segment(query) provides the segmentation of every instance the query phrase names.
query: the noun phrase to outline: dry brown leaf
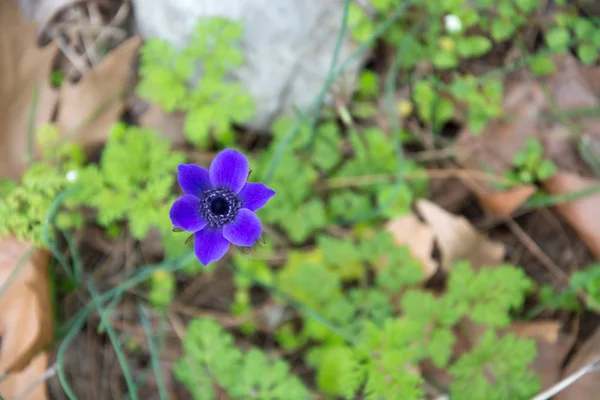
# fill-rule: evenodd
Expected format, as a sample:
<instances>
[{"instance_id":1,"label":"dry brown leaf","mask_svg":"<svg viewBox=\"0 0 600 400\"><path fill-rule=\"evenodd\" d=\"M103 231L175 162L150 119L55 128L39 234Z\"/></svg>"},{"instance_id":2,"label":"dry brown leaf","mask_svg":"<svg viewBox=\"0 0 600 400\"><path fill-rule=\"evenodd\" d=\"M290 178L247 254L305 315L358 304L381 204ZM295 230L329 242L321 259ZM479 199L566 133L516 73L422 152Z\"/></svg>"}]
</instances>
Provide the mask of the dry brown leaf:
<instances>
[{"instance_id":1,"label":"dry brown leaf","mask_svg":"<svg viewBox=\"0 0 600 400\"><path fill-rule=\"evenodd\" d=\"M58 48L54 43L42 48L38 48L36 24L28 22L21 14L18 5L12 1L0 1L0 166L0 177L18 178L26 166L26 160L28 140L28 128L31 112L35 110L32 128L33 133L40 124L49 122L56 105L56 92L50 87L49 78L53 61ZM34 89L38 90L37 102L33 102Z\"/></svg>"},{"instance_id":2,"label":"dry brown leaf","mask_svg":"<svg viewBox=\"0 0 600 400\"><path fill-rule=\"evenodd\" d=\"M517 322L513 323L508 331L512 332L521 337L534 339L536 341L537 353L536 358L530 367L540 377L542 389L546 389L554 385L559 380L562 364L575 341L577 335L573 332L567 333L561 331L561 323L557 321L538 321L534 322Z\"/></svg>"},{"instance_id":3,"label":"dry brown leaf","mask_svg":"<svg viewBox=\"0 0 600 400\"><path fill-rule=\"evenodd\" d=\"M543 145L546 157L551 159L562 170L581 173L590 171L589 167L581 160L574 138L578 135L586 137L589 142L600 141L600 118L593 115L569 116L567 125L564 124L565 116L558 115L556 111L589 108L597 108L600 103L592 88L600 86L600 81L593 85L589 82L600 79L600 73L581 66L573 55L567 54L553 57L558 71L546 79L544 83L540 83L525 74L517 74L506 77L503 108L508 120L491 122L480 135L475 136L466 128L461 131L455 147L458 162L463 168L492 172L500 174L511 168L515 155L523 149L527 140L531 138L538 139ZM489 191L490 185L483 185L481 189Z\"/></svg>"},{"instance_id":4,"label":"dry brown leaf","mask_svg":"<svg viewBox=\"0 0 600 400\"><path fill-rule=\"evenodd\" d=\"M60 95L60 105L56 125L61 134L69 140L74 140L87 147L92 147L103 144L107 139L111 125L118 121L124 110L126 92L131 82L131 63L141 45L141 39L136 36L129 39L107 55L96 68L86 73L78 83L65 82L61 88Z\"/></svg>"},{"instance_id":5,"label":"dry brown leaf","mask_svg":"<svg viewBox=\"0 0 600 400\"><path fill-rule=\"evenodd\" d=\"M537 189L535 185L521 185L514 188L499 192L479 193L478 197L483 207L496 217L501 218L506 218L510 216L530 197L535 193Z\"/></svg>"},{"instance_id":6,"label":"dry brown leaf","mask_svg":"<svg viewBox=\"0 0 600 400\"><path fill-rule=\"evenodd\" d=\"M501 121L491 122L480 135L474 135L467 127L461 131L455 146L455 151L458 161L464 168L492 172L501 174L511 165L515 155L524 148L526 141L536 133L536 122L538 114L544 109L546 103L543 88L536 81L528 81L524 82L510 82L506 84L503 107L505 114L510 116L509 121Z\"/></svg>"},{"instance_id":7,"label":"dry brown leaf","mask_svg":"<svg viewBox=\"0 0 600 400\"><path fill-rule=\"evenodd\" d=\"M139 121L141 126L147 127L158 131L161 135L167 139L169 139L174 146L183 145L186 141L183 131L185 116L184 112L167 113L161 109L161 107L156 104L151 104L145 112L140 117Z\"/></svg>"},{"instance_id":8,"label":"dry brown leaf","mask_svg":"<svg viewBox=\"0 0 600 400\"><path fill-rule=\"evenodd\" d=\"M600 392L600 372L595 372L586 374L552 398L555 400L597 400ZM581 346L563 372L563 378L586 366L600 355L600 329L597 329L595 333Z\"/></svg>"},{"instance_id":9,"label":"dry brown leaf","mask_svg":"<svg viewBox=\"0 0 600 400\"><path fill-rule=\"evenodd\" d=\"M426 279L434 275L437 270L438 266L437 262L431 257L433 249L435 236L432 229L428 226L419 220L419 218L413 214L396 218L387 223L386 228L393 236L397 245L404 245L408 246L411 252L412 256L421 261L421 264L424 270Z\"/></svg>"},{"instance_id":10,"label":"dry brown leaf","mask_svg":"<svg viewBox=\"0 0 600 400\"><path fill-rule=\"evenodd\" d=\"M47 370L49 359L48 353L40 353L22 371L10 374L5 380L0 381L0 394L6 399L12 399L17 397L21 400L44 400L48 399L45 381L40 379Z\"/></svg>"},{"instance_id":11,"label":"dry brown leaf","mask_svg":"<svg viewBox=\"0 0 600 400\"><path fill-rule=\"evenodd\" d=\"M416 208L432 229L436 237L441 255L441 267L447 271L459 260L469 260L475 269L487 265L492 266L503 262L505 248L502 243L489 240L482 234L475 230L466 218L452 215L434 203L424 199L416 201Z\"/></svg>"},{"instance_id":12,"label":"dry brown leaf","mask_svg":"<svg viewBox=\"0 0 600 400\"><path fill-rule=\"evenodd\" d=\"M557 210L574 229L596 257L600 260L600 194L596 193L573 201L559 204L555 206ZM550 179L546 180L543 184L545 188L550 194L555 195L564 194L586 189L600 184L600 181L581 177L575 174L564 172L560 172Z\"/></svg>"},{"instance_id":13,"label":"dry brown leaf","mask_svg":"<svg viewBox=\"0 0 600 400\"><path fill-rule=\"evenodd\" d=\"M49 255L47 251L32 249L30 244L18 241L13 238L5 238L0 241L0 284L3 290L0 294L0 336L2 336L2 346L0 350L0 374L8 372L15 372L25 368L36 354L53 342L53 330L51 305L49 292L48 271Z\"/></svg>"}]
</instances>

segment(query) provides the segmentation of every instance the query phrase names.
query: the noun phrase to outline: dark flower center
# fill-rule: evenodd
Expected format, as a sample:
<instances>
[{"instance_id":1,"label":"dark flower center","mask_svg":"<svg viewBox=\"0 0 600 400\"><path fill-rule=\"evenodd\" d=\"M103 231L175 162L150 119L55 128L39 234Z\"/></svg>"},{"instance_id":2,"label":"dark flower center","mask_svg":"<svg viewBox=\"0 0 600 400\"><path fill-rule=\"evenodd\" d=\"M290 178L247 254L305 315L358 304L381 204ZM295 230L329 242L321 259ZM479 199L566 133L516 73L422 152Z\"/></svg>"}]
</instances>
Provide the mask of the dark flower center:
<instances>
[{"instance_id":1,"label":"dark flower center","mask_svg":"<svg viewBox=\"0 0 600 400\"><path fill-rule=\"evenodd\" d=\"M226 224L233 222L236 216L238 211L241 207L241 202L229 188L214 188L206 191L201 202L200 211L201 215L208 223L212 227L219 228Z\"/></svg>"},{"instance_id":2,"label":"dark flower center","mask_svg":"<svg viewBox=\"0 0 600 400\"><path fill-rule=\"evenodd\" d=\"M212 200L210 205L211 211L214 214L219 216L226 215L228 212L230 208L229 204L225 199L218 197Z\"/></svg>"}]
</instances>

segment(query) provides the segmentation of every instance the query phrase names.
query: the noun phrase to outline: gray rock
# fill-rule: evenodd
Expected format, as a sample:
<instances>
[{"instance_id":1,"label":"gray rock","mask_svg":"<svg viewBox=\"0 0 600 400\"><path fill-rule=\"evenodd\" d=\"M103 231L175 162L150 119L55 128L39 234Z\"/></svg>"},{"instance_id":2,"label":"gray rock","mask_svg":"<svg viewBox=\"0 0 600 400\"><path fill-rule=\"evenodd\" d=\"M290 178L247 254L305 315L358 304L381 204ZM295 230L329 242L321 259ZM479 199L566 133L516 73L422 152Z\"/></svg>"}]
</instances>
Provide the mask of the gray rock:
<instances>
[{"instance_id":1,"label":"gray rock","mask_svg":"<svg viewBox=\"0 0 600 400\"><path fill-rule=\"evenodd\" d=\"M232 74L254 98L256 105L256 115L247 125L251 129L266 130L277 116L291 113L295 108L306 109L321 90L326 80L334 52L336 40L342 24L344 0L178 0L134 0L134 12L139 31L144 38L159 37L167 40L180 49L186 45L195 24L199 18L209 16L221 16L243 21L246 30L240 44L247 63ZM358 57L337 80L344 85L344 92L351 92L362 60ZM347 36L344 41L338 61L338 67L357 47ZM327 102L332 101L332 95L328 93Z\"/></svg>"}]
</instances>

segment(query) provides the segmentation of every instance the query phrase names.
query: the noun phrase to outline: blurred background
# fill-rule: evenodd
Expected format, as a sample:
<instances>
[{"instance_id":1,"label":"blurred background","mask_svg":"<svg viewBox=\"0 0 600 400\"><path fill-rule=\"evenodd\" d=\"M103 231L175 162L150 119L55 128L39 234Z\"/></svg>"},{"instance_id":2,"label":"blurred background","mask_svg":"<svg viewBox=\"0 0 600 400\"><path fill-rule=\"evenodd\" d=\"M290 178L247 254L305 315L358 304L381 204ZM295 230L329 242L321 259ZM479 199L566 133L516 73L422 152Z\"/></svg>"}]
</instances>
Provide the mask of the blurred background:
<instances>
[{"instance_id":1,"label":"blurred background","mask_svg":"<svg viewBox=\"0 0 600 400\"><path fill-rule=\"evenodd\" d=\"M78 0L0 0L0 395L5 399L262 399L429 399L442 400L597 399L600 388L600 263L600 8L596 1L576 0ZM180 195L177 166L187 162L207 168L225 147L247 155L251 171L248 182L262 182L278 193L258 212L264 234L253 247L232 247L222 258L204 267L197 259L191 235L174 229L168 213Z\"/></svg>"}]
</instances>

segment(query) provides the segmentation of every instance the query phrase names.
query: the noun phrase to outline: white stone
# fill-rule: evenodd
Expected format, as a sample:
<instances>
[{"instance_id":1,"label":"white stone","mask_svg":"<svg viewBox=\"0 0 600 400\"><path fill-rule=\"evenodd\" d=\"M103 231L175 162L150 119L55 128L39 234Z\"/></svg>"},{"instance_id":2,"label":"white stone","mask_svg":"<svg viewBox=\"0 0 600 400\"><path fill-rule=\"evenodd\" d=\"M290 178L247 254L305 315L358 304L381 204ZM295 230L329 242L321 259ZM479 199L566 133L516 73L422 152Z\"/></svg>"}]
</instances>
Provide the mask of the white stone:
<instances>
[{"instance_id":1,"label":"white stone","mask_svg":"<svg viewBox=\"0 0 600 400\"><path fill-rule=\"evenodd\" d=\"M278 115L293 113L296 108L302 110L308 107L321 90L327 78L334 52L336 40L342 24L344 0L134 0L134 11L139 31L144 38L159 37L169 41L180 49L186 45L195 24L200 17L221 16L243 21L245 29L241 44L246 63L232 74L254 98L256 105L256 116L246 125L252 129L265 130ZM343 92L352 92L362 58L358 57L337 80L344 85ZM346 35L338 61L338 66L351 55L357 46ZM326 100L333 99L330 92Z\"/></svg>"}]
</instances>

